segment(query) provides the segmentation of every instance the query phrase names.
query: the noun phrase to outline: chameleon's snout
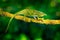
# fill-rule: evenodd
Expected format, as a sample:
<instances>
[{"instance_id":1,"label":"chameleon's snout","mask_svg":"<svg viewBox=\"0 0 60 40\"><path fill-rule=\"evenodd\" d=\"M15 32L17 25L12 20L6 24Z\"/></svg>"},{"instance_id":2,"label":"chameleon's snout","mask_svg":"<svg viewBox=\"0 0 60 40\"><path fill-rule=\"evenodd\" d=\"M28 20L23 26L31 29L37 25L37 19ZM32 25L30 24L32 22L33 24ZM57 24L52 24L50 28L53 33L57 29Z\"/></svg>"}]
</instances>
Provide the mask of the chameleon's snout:
<instances>
[{"instance_id":1,"label":"chameleon's snout","mask_svg":"<svg viewBox=\"0 0 60 40\"><path fill-rule=\"evenodd\" d=\"M47 14L44 15L47 16Z\"/></svg>"}]
</instances>

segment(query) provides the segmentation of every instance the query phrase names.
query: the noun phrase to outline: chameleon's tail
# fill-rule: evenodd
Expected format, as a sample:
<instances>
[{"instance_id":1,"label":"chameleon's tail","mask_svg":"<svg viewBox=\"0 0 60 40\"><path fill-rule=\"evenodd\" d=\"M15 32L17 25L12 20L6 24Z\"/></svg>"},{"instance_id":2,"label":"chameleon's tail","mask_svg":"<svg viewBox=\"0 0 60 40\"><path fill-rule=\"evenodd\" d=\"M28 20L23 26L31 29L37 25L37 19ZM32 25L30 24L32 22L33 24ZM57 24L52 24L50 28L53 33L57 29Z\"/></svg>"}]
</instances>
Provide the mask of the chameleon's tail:
<instances>
[{"instance_id":1,"label":"chameleon's tail","mask_svg":"<svg viewBox=\"0 0 60 40\"><path fill-rule=\"evenodd\" d=\"M20 14L22 13L16 13L16 15L15 13L13 17L11 17L11 19L9 21L5 32L7 32L11 22L15 16Z\"/></svg>"},{"instance_id":2,"label":"chameleon's tail","mask_svg":"<svg viewBox=\"0 0 60 40\"><path fill-rule=\"evenodd\" d=\"M11 19L9 21L5 32L7 32L7 31L9 27L11 22L15 16L16 15L15 13L13 17L11 17Z\"/></svg>"}]
</instances>

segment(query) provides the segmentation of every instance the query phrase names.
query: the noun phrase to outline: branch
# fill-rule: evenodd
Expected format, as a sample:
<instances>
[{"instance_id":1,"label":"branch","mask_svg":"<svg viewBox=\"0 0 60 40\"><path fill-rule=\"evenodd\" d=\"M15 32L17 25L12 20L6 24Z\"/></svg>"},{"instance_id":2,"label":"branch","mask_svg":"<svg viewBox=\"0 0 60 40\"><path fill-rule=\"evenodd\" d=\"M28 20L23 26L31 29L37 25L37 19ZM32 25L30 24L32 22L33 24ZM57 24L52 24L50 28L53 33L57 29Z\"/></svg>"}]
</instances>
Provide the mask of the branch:
<instances>
[{"instance_id":1,"label":"branch","mask_svg":"<svg viewBox=\"0 0 60 40\"><path fill-rule=\"evenodd\" d=\"M18 15L17 14L14 18L18 20L22 20L26 22L31 22L44 24L60 24L60 20L43 20L43 21L30 18ZM7 12L3 12L3 14L0 14L1 15L8 17L13 17L15 15Z\"/></svg>"}]
</instances>

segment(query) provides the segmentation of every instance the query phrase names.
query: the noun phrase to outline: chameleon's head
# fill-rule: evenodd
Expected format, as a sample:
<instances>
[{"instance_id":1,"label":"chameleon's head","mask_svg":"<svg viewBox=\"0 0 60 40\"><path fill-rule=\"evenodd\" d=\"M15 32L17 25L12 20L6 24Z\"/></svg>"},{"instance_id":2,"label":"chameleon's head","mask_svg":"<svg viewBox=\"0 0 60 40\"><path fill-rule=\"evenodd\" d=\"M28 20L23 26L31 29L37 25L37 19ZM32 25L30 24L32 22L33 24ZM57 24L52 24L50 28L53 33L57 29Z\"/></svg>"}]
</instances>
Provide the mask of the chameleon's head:
<instances>
[{"instance_id":1,"label":"chameleon's head","mask_svg":"<svg viewBox=\"0 0 60 40\"><path fill-rule=\"evenodd\" d=\"M40 12L39 14L41 17L46 16L47 16L47 14L43 12Z\"/></svg>"},{"instance_id":2,"label":"chameleon's head","mask_svg":"<svg viewBox=\"0 0 60 40\"><path fill-rule=\"evenodd\" d=\"M34 14L39 16L40 17L47 16L47 14L45 14L45 13L40 11L34 10Z\"/></svg>"}]
</instances>

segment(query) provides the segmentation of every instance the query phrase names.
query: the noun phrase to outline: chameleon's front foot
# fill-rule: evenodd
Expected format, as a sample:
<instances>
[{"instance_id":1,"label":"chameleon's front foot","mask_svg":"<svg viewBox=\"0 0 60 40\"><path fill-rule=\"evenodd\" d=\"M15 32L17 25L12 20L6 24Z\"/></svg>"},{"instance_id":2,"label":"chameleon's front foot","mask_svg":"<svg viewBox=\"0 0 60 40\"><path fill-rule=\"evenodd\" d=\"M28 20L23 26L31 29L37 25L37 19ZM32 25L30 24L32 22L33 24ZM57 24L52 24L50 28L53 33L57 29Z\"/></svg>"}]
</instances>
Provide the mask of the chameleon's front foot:
<instances>
[{"instance_id":1,"label":"chameleon's front foot","mask_svg":"<svg viewBox=\"0 0 60 40\"><path fill-rule=\"evenodd\" d=\"M34 17L35 20L43 22L44 18L42 18Z\"/></svg>"}]
</instances>

